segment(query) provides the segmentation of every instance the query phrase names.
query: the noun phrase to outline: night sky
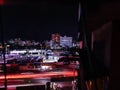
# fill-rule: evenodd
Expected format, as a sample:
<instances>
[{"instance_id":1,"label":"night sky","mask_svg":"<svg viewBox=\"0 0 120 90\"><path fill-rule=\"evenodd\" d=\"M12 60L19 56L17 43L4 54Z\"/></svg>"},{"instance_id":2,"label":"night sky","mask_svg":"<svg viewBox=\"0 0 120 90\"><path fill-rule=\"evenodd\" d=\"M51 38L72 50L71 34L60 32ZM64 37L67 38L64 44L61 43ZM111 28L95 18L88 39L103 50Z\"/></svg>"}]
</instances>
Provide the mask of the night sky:
<instances>
[{"instance_id":1,"label":"night sky","mask_svg":"<svg viewBox=\"0 0 120 90\"><path fill-rule=\"evenodd\" d=\"M3 21L5 34L5 38L6 40L15 38L19 38L19 37L23 39L34 40L40 41L45 40L50 40L51 38L51 34L54 33L59 33L62 35L73 36L76 40L77 36L77 31L78 33L77 24L77 20L78 14L77 9L77 5L74 0L57 0L53 2L48 1L44 0L38 3L28 3L13 5L6 5L3 9Z\"/></svg>"}]
</instances>

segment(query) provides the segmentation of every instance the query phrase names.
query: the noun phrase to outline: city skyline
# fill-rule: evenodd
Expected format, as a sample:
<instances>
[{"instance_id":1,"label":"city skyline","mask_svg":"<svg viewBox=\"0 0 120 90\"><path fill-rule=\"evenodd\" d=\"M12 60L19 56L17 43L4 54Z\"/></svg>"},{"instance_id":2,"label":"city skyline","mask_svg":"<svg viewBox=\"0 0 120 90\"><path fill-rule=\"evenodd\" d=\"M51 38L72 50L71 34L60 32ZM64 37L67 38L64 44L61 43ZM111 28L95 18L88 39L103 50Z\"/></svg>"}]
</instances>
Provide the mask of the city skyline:
<instances>
[{"instance_id":1,"label":"city skyline","mask_svg":"<svg viewBox=\"0 0 120 90\"><path fill-rule=\"evenodd\" d=\"M7 42L12 40L16 40L14 39L18 40L29 41L42 42L47 41L51 41L53 37L51 36L54 34L59 34L61 38L62 37L70 37L75 41L77 41L78 38L76 39L71 36L67 36L66 34L64 35L62 35L58 33L54 33L49 36L50 38L45 40L45 39L42 41L31 39L25 39L20 37L10 38L4 42Z\"/></svg>"},{"instance_id":2,"label":"city skyline","mask_svg":"<svg viewBox=\"0 0 120 90\"><path fill-rule=\"evenodd\" d=\"M77 34L78 30L77 25L77 7L76 3L72 0L68 1L58 1L60 0L52 2L45 1L41 1L41 3L37 4L38 3L28 4L13 5L5 6L3 9L3 28L5 33L4 35L7 40L11 38L20 38L18 37L25 39L41 41L46 40L50 40L52 32L53 33L59 33L62 35L71 36L77 39Z\"/></svg>"}]
</instances>

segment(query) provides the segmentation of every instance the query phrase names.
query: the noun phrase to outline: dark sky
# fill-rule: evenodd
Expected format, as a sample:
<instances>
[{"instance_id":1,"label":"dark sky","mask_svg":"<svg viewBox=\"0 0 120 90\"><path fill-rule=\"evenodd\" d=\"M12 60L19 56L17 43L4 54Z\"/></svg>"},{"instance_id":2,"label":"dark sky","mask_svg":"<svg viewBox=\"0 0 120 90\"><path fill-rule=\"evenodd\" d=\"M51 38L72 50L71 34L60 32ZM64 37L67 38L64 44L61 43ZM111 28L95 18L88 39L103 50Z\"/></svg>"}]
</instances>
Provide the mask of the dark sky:
<instances>
[{"instance_id":1,"label":"dark sky","mask_svg":"<svg viewBox=\"0 0 120 90\"><path fill-rule=\"evenodd\" d=\"M75 0L60 0L52 2L44 0L38 3L29 3L13 5L8 5L4 7L3 12L3 21L5 34L5 38L8 39L19 37L23 39L37 40L50 40L51 38L51 34L54 33L59 33L62 35L73 36L75 39L77 36L77 30L78 32L77 25L77 4L73 1Z\"/></svg>"}]
</instances>

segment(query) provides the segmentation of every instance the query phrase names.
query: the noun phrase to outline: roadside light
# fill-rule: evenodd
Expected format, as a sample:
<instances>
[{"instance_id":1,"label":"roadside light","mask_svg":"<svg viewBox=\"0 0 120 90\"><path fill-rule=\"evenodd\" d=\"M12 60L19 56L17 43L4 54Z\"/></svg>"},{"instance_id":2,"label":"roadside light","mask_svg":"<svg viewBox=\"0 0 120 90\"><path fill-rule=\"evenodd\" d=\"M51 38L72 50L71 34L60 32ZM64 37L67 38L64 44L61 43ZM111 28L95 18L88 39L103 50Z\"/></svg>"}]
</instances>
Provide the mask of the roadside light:
<instances>
[{"instance_id":1,"label":"roadside light","mask_svg":"<svg viewBox=\"0 0 120 90\"><path fill-rule=\"evenodd\" d=\"M5 46L8 48L11 46L9 45Z\"/></svg>"}]
</instances>

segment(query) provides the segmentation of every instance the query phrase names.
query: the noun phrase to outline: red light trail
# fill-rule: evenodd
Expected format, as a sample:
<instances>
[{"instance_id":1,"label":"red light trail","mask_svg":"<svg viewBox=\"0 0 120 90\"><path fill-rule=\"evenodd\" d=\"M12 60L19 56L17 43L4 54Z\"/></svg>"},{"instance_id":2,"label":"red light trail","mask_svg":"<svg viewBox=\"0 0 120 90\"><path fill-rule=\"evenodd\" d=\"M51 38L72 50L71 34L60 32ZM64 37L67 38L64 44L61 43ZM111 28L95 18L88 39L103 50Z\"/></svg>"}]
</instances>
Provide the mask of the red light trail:
<instances>
[{"instance_id":1,"label":"red light trail","mask_svg":"<svg viewBox=\"0 0 120 90\"><path fill-rule=\"evenodd\" d=\"M9 79L16 79L29 78L45 78L58 77L71 77L79 75L77 73L77 71L63 71L61 72L47 72L43 73L31 74L32 73L28 74L15 74L7 75L6 78ZM5 78L4 75L0 75L0 79L3 80Z\"/></svg>"}]
</instances>

